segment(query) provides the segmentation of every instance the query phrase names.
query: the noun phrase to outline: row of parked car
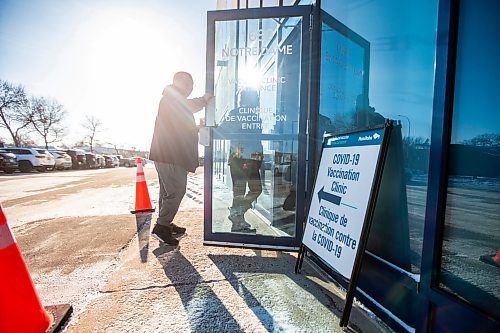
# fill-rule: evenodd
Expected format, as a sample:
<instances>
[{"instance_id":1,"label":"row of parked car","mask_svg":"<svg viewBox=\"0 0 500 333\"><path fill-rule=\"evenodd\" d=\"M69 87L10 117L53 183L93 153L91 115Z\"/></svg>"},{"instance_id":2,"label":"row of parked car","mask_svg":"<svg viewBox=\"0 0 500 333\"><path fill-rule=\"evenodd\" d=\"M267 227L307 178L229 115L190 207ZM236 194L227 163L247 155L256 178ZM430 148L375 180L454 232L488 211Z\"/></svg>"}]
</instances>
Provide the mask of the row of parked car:
<instances>
[{"instance_id":1,"label":"row of parked car","mask_svg":"<svg viewBox=\"0 0 500 333\"><path fill-rule=\"evenodd\" d=\"M33 147L0 147L0 170L8 173L12 173L18 170L22 172L31 172L34 170L41 172L48 170L89 169L104 168L112 168L120 166L131 167L136 165L135 158L121 158L121 156L111 155L103 155L92 153L79 149L58 150Z\"/></svg>"}]
</instances>

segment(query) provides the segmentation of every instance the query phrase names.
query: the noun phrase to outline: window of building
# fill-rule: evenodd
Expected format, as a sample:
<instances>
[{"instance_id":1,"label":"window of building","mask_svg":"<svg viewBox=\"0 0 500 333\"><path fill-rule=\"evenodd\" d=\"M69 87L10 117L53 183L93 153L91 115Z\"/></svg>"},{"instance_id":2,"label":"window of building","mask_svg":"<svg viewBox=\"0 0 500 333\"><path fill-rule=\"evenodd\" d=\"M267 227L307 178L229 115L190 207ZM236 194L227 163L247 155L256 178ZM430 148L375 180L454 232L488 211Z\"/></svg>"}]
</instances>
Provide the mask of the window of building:
<instances>
[{"instance_id":1,"label":"window of building","mask_svg":"<svg viewBox=\"0 0 500 333\"><path fill-rule=\"evenodd\" d=\"M398 171L397 179L393 179L388 194L398 191L396 199L387 200L377 208L388 214L391 226L372 224L371 243L374 235L378 235L379 248L391 245L386 240L388 236L401 238L392 242L401 244L384 251L390 254L405 252L404 258L397 263L388 257L380 256L413 273L419 273L420 269L426 201L433 101L438 1L401 1L395 0L373 1L331 0L321 2L322 9L341 24L322 25L322 53L320 91L319 130L317 134L321 136L323 130L351 131L379 124L388 118L398 121L397 131L399 136L395 149L400 152L397 162L389 169ZM401 203L395 212L391 203L395 200ZM394 231L393 226L402 228ZM331 76L340 73L336 79Z\"/></svg>"},{"instance_id":2,"label":"window of building","mask_svg":"<svg viewBox=\"0 0 500 333\"><path fill-rule=\"evenodd\" d=\"M500 48L498 41L500 2L493 0L476 1L470 0L462 0L460 6L455 91L453 109L453 120L449 159L447 199L440 282L441 287L495 317L500 319L500 290L498 280L500 269L500 113L495 101L500 88L500 68L498 64L498 56Z\"/></svg>"}]
</instances>

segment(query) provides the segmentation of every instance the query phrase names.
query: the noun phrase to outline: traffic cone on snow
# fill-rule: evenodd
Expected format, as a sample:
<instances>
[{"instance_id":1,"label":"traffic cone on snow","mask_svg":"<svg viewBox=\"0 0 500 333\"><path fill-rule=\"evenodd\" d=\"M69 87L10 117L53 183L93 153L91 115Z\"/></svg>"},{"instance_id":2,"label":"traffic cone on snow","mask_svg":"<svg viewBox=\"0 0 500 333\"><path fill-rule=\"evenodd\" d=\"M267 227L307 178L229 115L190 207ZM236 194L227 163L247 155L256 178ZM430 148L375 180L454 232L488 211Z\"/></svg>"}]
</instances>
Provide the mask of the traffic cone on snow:
<instances>
[{"instance_id":1,"label":"traffic cone on snow","mask_svg":"<svg viewBox=\"0 0 500 333\"><path fill-rule=\"evenodd\" d=\"M131 211L132 214L140 213L153 212L156 210L152 207L150 199L147 185L143 169L142 160L143 159L139 158L137 160L136 187L136 191L135 210Z\"/></svg>"},{"instance_id":2,"label":"traffic cone on snow","mask_svg":"<svg viewBox=\"0 0 500 333\"><path fill-rule=\"evenodd\" d=\"M2 269L0 276L0 332L5 333L31 332L36 333L45 332L51 324L51 318L42 305L32 280L17 243L7 223L6 217L0 204L0 265Z\"/></svg>"}]
</instances>

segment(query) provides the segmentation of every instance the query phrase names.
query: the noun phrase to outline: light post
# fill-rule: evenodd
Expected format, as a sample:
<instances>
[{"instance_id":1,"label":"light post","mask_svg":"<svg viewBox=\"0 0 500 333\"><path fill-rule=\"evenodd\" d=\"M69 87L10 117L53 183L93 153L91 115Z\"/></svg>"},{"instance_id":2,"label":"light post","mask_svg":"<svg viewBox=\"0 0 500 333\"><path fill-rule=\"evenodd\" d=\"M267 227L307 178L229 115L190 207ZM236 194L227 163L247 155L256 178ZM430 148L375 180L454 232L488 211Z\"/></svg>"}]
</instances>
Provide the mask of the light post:
<instances>
[{"instance_id":1,"label":"light post","mask_svg":"<svg viewBox=\"0 0 500 333\"><path fill-rule=\"evenodd\" d=\"M401 117L405 118L408 122L408 138L406 144L406 152L405 157L406 161L405 164L407 164L409 159L409 157L410 151L409 153L411 142L410 144L411 128L410 121L409 117L408 117L404 115L398 114L399 117Z\"/></svg>"},{"instance_id":2,"label":"light post","mask_svg":"<svg viewBox=\"0 0 500 333\"><path fill-rule=\"evenodd\" d=\"M411 136L411 125L409 117L408 117L404 115L398 114L399 117L401 117L405 118L408 122L408 140Z\"/></svg>"}]
</instances>

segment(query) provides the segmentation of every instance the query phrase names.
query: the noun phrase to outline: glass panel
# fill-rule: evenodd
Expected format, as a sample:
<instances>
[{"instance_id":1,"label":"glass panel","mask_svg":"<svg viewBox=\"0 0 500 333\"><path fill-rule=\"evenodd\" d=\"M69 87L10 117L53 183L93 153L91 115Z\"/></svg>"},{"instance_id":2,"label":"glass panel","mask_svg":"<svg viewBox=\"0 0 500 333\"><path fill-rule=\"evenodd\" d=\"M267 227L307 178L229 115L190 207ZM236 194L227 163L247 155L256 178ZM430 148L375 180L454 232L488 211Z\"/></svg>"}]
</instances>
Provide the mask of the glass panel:
<instances>
[{"instance_id":1,"label":"glass panel","mask_svg":"<svg viewBox=\"0 0 500 333\"><path fill-rule=\"evenodd\" d=\"M400 120L402 128L397 127L396 131L401 131L394 148L402 151L402 158L393 167L401 172L401 184L393 185L401 194L399 211L406 216L391 222L398 226L405 224L401 244L408 248L408 256L412 263L407 267L414 273L419 273L422 247L430 140L433 96L435 52L437 24L437 0L423 1L369 1L331 0L322 2L322 9L331 14L339 23L325 21L322 27L321 81L320 91L321 95L316 149L320 150L323 131L339 132L370 127L383 122L385 118ZM395 216L391 205L387 203L386 207L376 207ZM377 229L378 222L374 221L373 230ZM385 227L381 239L385 239Z\"/></svg>"},{"instance_id":2,"label":"glass panel","mask_svg":"<svg viewBox=\"0 0 500 333\"><path fill-rule=\"evenodd\" d=\"M295 211L300 100L301 36L301 18L285 18L253 19L216 22L215 49L215 93L216 97L215 118L216 126L213 131L212 233L230 232L280 237L295 237Z\"/></svg>"},{"instance_id":3,"label":"glass panel","mask_svg":"<svg viewBox=\"0 0 500 333\"><path fill-rule=\"evenodd\" d=\"M227 9L248 8L256 8L273 7L277 7L281 4L283 6L294 6L296 1L297 0L235 0L231 1L226 1L227 3L222 2L218 1L217 9ZM299 1L299 4L311 4L311 0L305 1Z\"/></svg>"},{"instance_id":4,"label":"glass panel","mask_svg":"<svg viewBox=\"0 0 500 333\"><path fill-rule=\"evenodd\" d=\"M467 0L461 1L454 103L446 214L440 280L440 286L496 317L500 319L500 292L498 280L500 269L500 114L492 102L496 99L500 85L500 68L498 64L500 45L497 41L500 22L497 15L500 11L500 2L493 0L476 1Z\"/></svg>"},{"instance_id":5,"label":"glass panel","mask_svg":"<svg viewBox=\"0 0 500 333\"><path fill-rule=\"evenodd\" d=\"M369 98L366 94L368 82L367 58L369 51L369 43L362 38L357 36L336 20L332 20L329 24L322 23L321 59L320 88L320 102L318 140L318 147L321 147L320 141L325 132L337 134L354 130L360 127L355 120L355 112L362 107L360 103ZM385 121L382 116L382 123Z\"/></svg>"},{"instance_id":6,"label":"glass panel","mask_svg":"<svg viewBox=\"0 0 500 333\"><path fill-rule=\"evenodd\" d=\"M214 140L214 149L216 153L214 160L212 233L227 232L239 232L236 225L238 217L243 218L257 234L278 237L295 237L295 215L296 153L297 140L282 141L256 140L233 139L231 140ZM238 145L246 148L260 143L263 147L263 160L240 159L232 157L231 146L237 141Z\"/></svg>"},{"instance_id":7,"label":"glass panel","mask_svg":"<svg viewBox=\"0 0 500 333\"><path fill-rule=\"evenodd\" d=\"M294 0L247 0L248 4L248 8L263 7L275 7L279 6L280 2L282 2L283 6L288 6L293 5ZM245 1L241 1L242 5ZM262 7L261 5L262 2Z\"/></svg>"}]
</instances>

